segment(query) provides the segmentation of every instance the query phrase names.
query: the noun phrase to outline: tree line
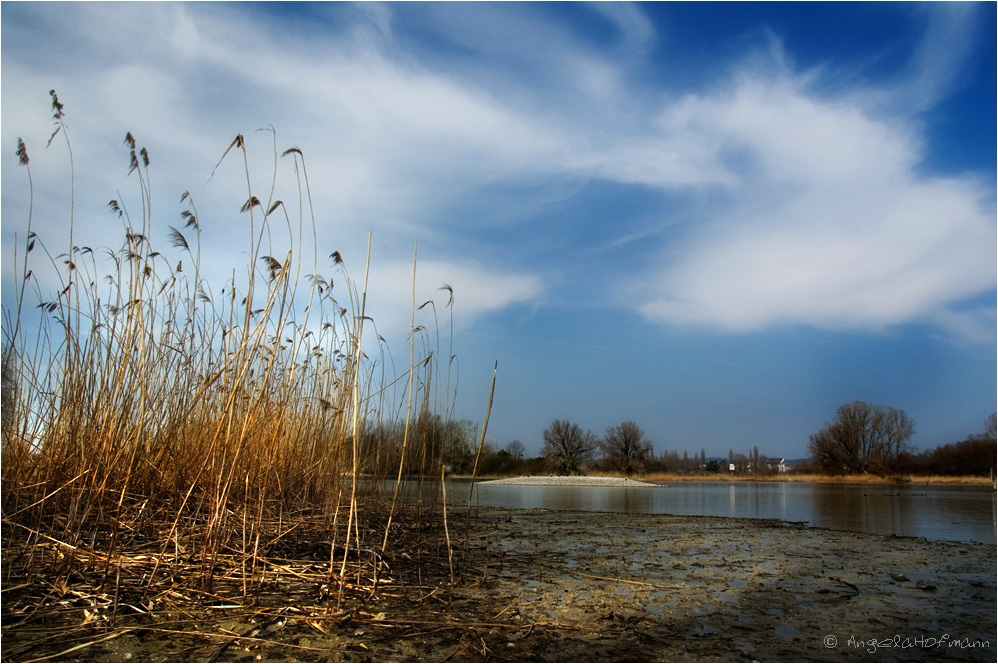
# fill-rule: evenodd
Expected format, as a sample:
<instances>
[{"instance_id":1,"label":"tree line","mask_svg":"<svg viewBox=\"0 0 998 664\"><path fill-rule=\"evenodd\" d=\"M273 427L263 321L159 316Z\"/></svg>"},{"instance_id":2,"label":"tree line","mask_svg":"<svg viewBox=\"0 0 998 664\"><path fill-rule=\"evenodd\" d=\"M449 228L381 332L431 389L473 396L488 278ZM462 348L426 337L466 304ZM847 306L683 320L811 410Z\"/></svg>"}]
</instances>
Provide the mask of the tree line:
<instances>
[{"instance_id":1,"label":"tree line","mask_svg":"<svg viewBox=\"0 0 998 664\"><path fill-rule=\"evenodd\" d=\"M835 418L816 433L810 436L809 447L813 469L830 474L922 474L987 476L995 467L996 449L996 414L992 413L985 421L983 432L971 435L961 442L946 444L932 450L917 452L909 442L915 430L915 422L902 410L858 401L838 407Z\"/></svg>"},{"instance_id":2,"label":"tree line","mask_svg":"<svg viewBox=\"0 0 998 664\"><path fill-rule=\"evenodd\" d=\"M780 459L761 454L756 446L744 454L729 450L726 458L708 458L704 449L691 455L686 451L664 451L656 455L651 441L634 421L625 421L607 428L601 437L569 420L555 419L543 430L541 455L528 458L525 445L517 439L500 448L494 441L480 442L477 425L467 420L445 422L438 416L422 416L417 419L409 436L420 443L418 452L407 465L407 471L420 473L429 460L440 459L451 474L468 475L476 471L480 475L546 474L573 475L613 470L629 476L653 472L677 473L726 473L733 464L738 474L774 474L782 470ZM839 406L833 419L809 438L810 460L797 464L790 472L832 474L870 474L877 475L920 474L987 476L996 463L996 413L985 421L984 431L934 449L918 452L911 444L916 422L903 410L859 401ZM397 467L398 459L389 440L402 441L402 431L370 428L362 444L381 451L370 457L379 468L367 469L379 475Z\"/></svg>"},{"instance_id":3,"label":"tree line","mask_svg":"<svg viewBox=\"0 0 998 664\"><path fill-rule=\"evenodd\" d=\"M469 420L445 421L437 415L420 415L413 424L409 433L411 449L418 450L407 458L404 470L405 474L425 474L429 462L438 458L449 473L457 475L481 475L546 474L575 475L598 471L614 471L629 475L651 472L683 473L726 470L728 465L707 458L705 450L692 454L667 451L655 456L652 443L634 421L626 421L607 428L601 437L569 420L554 420L542 433L543 445L540 456L528 457L523 441L514 440L500 448L492 441L481 442L477 426ZM404 433L400 426L371 425L366 431L360 449L371 449L364 472L386 477L399 467ZM754 448L746 455L729 452L728 462L736 463L740 471L775 472L777 461L759 453L758 448Z\"/></svg>"},{"instance_id":4,"label":"tree line","mask_svg":"<svg viewBox=\"0 0 998 664\"><path fill-rule=\"evenodd\" d=\"M521 441L514 440L501 450L489 450L486 445L479 470L487 474L493 472L500 474L519 473L523 474L552 473L563 475L574 475L592 472L614 471L627 475L639 475L643 473L662 472L678 474L727 471L730 464L735 464L739 472L766 474L776 472L780 460L761 454L756 446L746 454L739 454L730 449L727 458L722 461L707 458L705 450L692 454L687 451L664 451L656 456L652 443L634 421L625 421L606 429L603 436L599 436L571 421L559 419L551 422L542 432L543 443L540 456L533 458L525 458L525 447Z\"/></svg>"},{"instance_id":5,"label":"tree line","mask_svg":"<svg viewBox=\"0 0 998 664\"><path fill-rule=\"evenodd\" d=\"M596 465L598 452L603 454L602 465L630 475L644 472L653 454L653 445L634 421L626 421L606 429L605 436L601 438L570 421L558 419L553 421L543 432L542 456L553 471L560 475L572 475L585 473Z\"/></svg>"},{"instance_id":6,"label":"tree line","mask_svg":"<svg viewBox=\"0 0 998 664\"><path fill-rule=\"evenodd\" d=\"M678 451L665 451L656 456L653 452L653 445L634 421L627 421L607 428L602 438L566 420L555 420L543 432L542 457L550 470L565 475L584 473L589 470L613 470L629 475L651 472L688 473L728 471L732 464L739 473L770 474L777 472L780 460L760 453L756 445L746 455L729 450L726 460L708 459L703 449L691 456L684 450L681 457Z\"/></svg>"}]
</instances>

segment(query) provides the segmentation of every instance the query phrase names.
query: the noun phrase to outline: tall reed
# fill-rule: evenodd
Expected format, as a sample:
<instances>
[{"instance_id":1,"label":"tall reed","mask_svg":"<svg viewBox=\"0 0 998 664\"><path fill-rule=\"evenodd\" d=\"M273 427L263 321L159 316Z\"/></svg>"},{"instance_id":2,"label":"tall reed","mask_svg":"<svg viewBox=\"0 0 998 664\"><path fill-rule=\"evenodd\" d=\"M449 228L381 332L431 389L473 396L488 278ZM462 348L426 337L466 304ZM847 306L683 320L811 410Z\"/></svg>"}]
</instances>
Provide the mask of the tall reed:
<instances>
[{"instance_id":1,"label":"tall reed","mask_svg":"<svg viewBox=\"0 0 998 664\"><path fill-rule=\"evenodd\" d=\"M293 147L279 154L273 130L274 164L269 186L260 191L251 176L246 138L238 134L224 151L214 171L237 168L245 178L246 200L239 211L246 221L249 262L219 288L205 281L203 231L206 225L191 194L183 193L177 226L153 218L150 155L129 132L124 141L136 206L119 196L108 203L109 214L122 225L122 245L116 249L74 245L74 175L69 184L68 251L53 257L33 228L30 206L25 239L16 249L15 305L3 311L3 372L2 501L6 564L10 548L29 570L39 544L56 542L63 554L57 572L67 575L94 560L78 552L100 552L104 583L117 583L121 568L113 563L123 548L151 547L157 563L146 584L168 577L181 557L198 559L200 573L184 582L212 588L219 552L236 550L241 554L245 593L258 579L260 556L302 520L322 524L330 549L330 576L334 575L333 554L342 548L341 579L349 556L370 536L387 549L393 522L376 510L378 481L395 468L399 484L413 472L437 482L443 458L437 441L441 418L430 412L430 390L436 365L428 348L421 359L415 356L417 326L413 312L410 366L400 377L365 353L367 274L359 292L338 250L319 262L311 191L303 152ZM53 119L73 159L63 106L52 91ZM16 157L26 170L30 205L34 196L27 148L19 139ZM43 295L39 270L56 273L61 292ZM291 172L288 200L276 198L278 173ZM396 491L389 514L401 518L408 514ZM362 531L360 520L382 520L375 535ZM272 256L275 234L291 249ZM24 307L32 288L38 303L33 309Z\"/></svg>"}]
</instances>

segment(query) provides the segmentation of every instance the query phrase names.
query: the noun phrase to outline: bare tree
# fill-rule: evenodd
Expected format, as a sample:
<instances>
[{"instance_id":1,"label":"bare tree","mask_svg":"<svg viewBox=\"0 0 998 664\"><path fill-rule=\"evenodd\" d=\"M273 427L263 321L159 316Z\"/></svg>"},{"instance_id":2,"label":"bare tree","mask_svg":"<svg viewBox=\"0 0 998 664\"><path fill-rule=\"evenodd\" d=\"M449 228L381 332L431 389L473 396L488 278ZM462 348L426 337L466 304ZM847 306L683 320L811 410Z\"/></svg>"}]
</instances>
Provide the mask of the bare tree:
<instances>
[{"instance_id":1,"label":"bare tree","mask_svg":"<svg viewBox=\"0 0 998 664\"><path fill-rule=\"evenodd\" d=\"M648 461L654 460L659 470L667 472L677 472L681 470L682 462L677 451L664 451L657 456L657 458L650 455Z\"/></svg>"},{"instance_id":2,"label":"bare tree","mask_svg":"<svg viewBox=\"0 0 998 664\"><path fill-rule=\"evenodd\" d=\"M917 466L922 472L934 474L983 476L992 472L995 466L996 450L996 415L993 413L984 421L984 432L967 436L963 441L940 446L933 450L924 452L915 459Z\"/></svg>"},{"instance_id":3,"label":"bare tree","mask_svg":"<svg viewBox=\"0 0 998 664\"><path fill-rule=\"evenodd\" d=\"M512 459L522 459L525 454L525 445L518 439L508 443L505 449Z\"/></svg>"},{"instance_id":4,"label":"bare tree","mask_svg":"<svg viewBox=\"0 0 998 664\"><path fill-rule=\"evenodd\" d=\"M910 451L909 441L914 432L914 422L905 412L897 409L860 402L855 402L838 407L836 419L810 438L809 450L817 464L829 472L867 472L882 473L896 470L903 455Z\"/></svg>"},{"instance_id":5,"label":"bare tree","mask_svg":"<svg viewBox=\"0 0 998 664\"><path fill-rule=\"evenodd\" d=\"M652 452L652 444L645 438L642 430L632 421L625 421L618 425L607 428L605 438L601 441L600 446L604 452L623 473L630 475L642 471L648 458Z\"/></svg>"},{"instance_id":6,"label":"bare tree","mask_svg":"<svg viewBox=\"0 0 998 664\"><path fill-rule=\"evenodd\" d=\"M985 426L984 435L986 439L992 440L996 440L996 435L998 435L998 413L991 413L985 421Z\"/></svg>"},{"instance_id":7,"label":"bare tree","mask_svg":"<svg viewBox=\"0 0 998 664\"><path fill-rule=\"evenodd\" d=\"M543 455L559 474L575 474L584 471L592 460L593 454L598 445L598 440L591 432L582 430L578 425L565 420L555 420L543 433Z\"/></svg>"}]
</instances>

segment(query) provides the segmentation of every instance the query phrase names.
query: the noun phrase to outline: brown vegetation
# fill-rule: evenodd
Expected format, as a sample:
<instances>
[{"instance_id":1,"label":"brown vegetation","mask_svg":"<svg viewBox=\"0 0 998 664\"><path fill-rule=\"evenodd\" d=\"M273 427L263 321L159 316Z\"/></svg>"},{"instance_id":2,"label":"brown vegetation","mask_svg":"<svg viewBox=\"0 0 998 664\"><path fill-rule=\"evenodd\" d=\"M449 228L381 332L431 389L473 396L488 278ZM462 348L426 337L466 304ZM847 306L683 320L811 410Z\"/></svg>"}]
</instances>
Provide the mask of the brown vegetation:
<instances>
[{"instance_id":1,"label":"brown vegetation","mask_svg":"<svg viewBox=\"0 0 998 664\"><path fill-rule=\"evenodd\" d=\"M590 466L593 460L594 454L599 445L599 439L589 431L583 431L577 424L564 420L554 420L549 427L544 430L543 435L544 444L542 454L549 464L560 475L572 475L585 472Z\"/></svg>"},{"instance_id":2,"label":"brown vegetation","mask_svg":"<svg viewBox=\"0 0 998 664\"><path fill-rule=\"evenodd\" d=\"M632 421L625 421L618 425L607 428L605 437L600 441L600 447L609 461L626 475L632 475L643 470L652 453L652 443L646 439L642 430Z\"/></svg>"},{"instance_id":3,"label":"brown vegetation","mask_svg":"<svg viewBox=\"0 0 998 664\"><path fill-rule=\"evenodd\" d=\"M899 471L904 458L910 451L909 441L914 432L914 421L902 410L860 402L839 406L835 419L818 432L810 437L809 451L816 464L827 473L866 473L885 474Z\"/></svg>"},{"instance_id":4,"label":"brown vegetation","mask_svg":"<svg viewBox=\"0 0 998 664\"><path fill-rule=\"evenodd\" d=\"M149 154L129 132L124 140L135 188L130 202L119 196L108 204L112 223L121 223L123 242L118 250L76 244L71 183L65 246L51 250L33 231L30 211L23 243L18 247L15 307L3 310L2 431L4 644L11 630L40 628L68 612L80 615L78 626L115 626L124 615L144 615L165 604L227 601L306 580L338 606L376 589L384 557L406 551L409 534L445 517L436 507L451 409L435 354L414 357L401 378L385 375L384 354L371 360L365 340L367 273L358 289L337 250L320 266L317 254L308 178L303 152L293 147L279 156L274 136L274 171L261 198L251 180L246 140L239 134L224 152L215 170L234 168L245 174L246 200L240 211L249 259L243 275L218 286L204 280L201 235L204 223L190 194L181 196L180 228L167 226L173 257L154 247L163 231L152 215ZM73 157L61 102L52 91L54 138L62 134L72 169ZM401 423L390 415L407 377L409 395L422 394ZM289 200L276 199L272 183L285 163L290 174ZM403 481L416 476L413 490L382 496L380 479ZM43 295L41 271L60 285L57 294ZM27 148L19 140L17 156L31 183ZM443 417L431 411L431 398L445 407ZM309 559L307 570L292 561Z\"/></svg>"},{"instance_id":5,"label":"brown vegetation","mask_svg":"<svg viewBox=\"0 0 998 664\"><path fill-rule=\"evenodd\" d=\"M883 476L868 474L845 474L841 475L785 473L764 475L713 473L679 474L672 473L647 473L634 478L649 482L711 482L778 482L811 483L862 484L881 484L904 483L985 485L991 482L987 477L926 475L907 475Z\"/></svg>"}]
</instances>

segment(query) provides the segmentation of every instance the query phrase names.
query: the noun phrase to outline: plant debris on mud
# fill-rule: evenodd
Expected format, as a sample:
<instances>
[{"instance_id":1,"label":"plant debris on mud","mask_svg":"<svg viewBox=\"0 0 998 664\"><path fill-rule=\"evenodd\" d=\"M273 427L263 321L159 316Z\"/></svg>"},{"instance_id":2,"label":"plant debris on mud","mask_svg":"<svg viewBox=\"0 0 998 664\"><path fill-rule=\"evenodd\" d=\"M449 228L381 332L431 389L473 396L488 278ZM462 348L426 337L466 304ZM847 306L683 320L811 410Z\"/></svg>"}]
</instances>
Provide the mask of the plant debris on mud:
<instances>
[{"instance_id":1,"label":"plant debris on mud","mask_svg":"<svg viewBox=\"0 0 998 664\"><path fill-rule=\"evenodd\" d=\"M765 520L481 509L465 532L464 513L451 519L453 578L446 545L431 522L395 534L405 539L404 554L382 556L362 543L341 584L330 581L330 542L313 542L305 524L285 536L258 561L257 579L247 582L241 556L218 557L213 591L200 591L182 584L186 562L176 560L174 581L142 587L152 556L138 548L113 561L122 572L117 586L94 583L107 562L99 554L39 543L37 556L47 557L53 575L19 576L4 550L3 655L5 661L645 661L839 661L995 661L995 551L993 546L830 531ZM87 556L95 575L57 576L59 558Z\"/></svg>"}]
</instances>

